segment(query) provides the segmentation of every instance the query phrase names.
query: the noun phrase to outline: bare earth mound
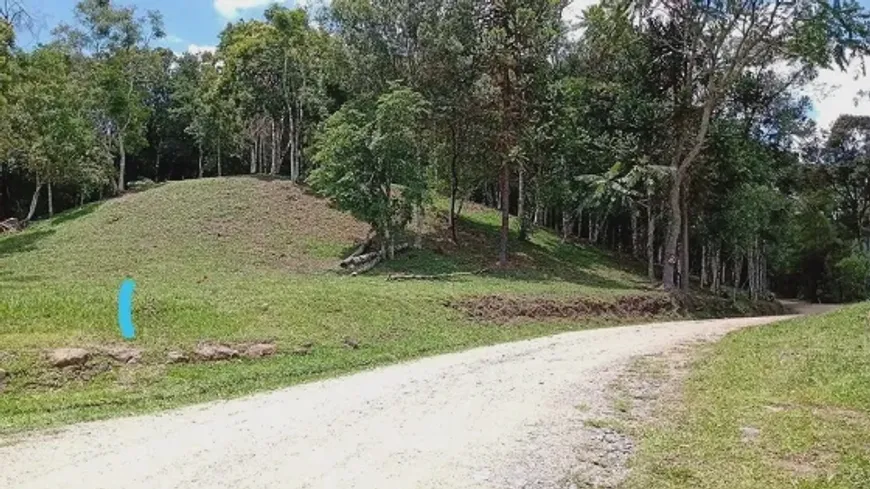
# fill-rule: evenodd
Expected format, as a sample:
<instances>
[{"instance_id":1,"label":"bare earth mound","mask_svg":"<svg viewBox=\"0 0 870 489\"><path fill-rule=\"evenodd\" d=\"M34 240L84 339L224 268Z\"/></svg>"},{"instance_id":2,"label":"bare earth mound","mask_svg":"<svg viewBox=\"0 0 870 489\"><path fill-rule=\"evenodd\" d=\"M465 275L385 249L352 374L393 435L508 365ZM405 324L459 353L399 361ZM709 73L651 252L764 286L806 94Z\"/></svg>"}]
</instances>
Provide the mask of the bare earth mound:
<instances>
[{"instance_id":1,"label":"bare earth mound","mask_svg":"<svg viewBox=\"0 0 870 489\"><path fill-rule=\"evenodd\" d=\"M126 268L133 262L146 263L166 260L168 254L174 259L193 260L219 268L227 266L243 269L247 266L279 268L294 272L308 272L334 268L339 257L358 240L365 239L369 226L331 207L327 201L286 180L244 177L172 182L94 206L69 220L51 239L61 251L74 247L85 247L111 261L118 260L117 267Z\"/></svg>"}]
</instances>

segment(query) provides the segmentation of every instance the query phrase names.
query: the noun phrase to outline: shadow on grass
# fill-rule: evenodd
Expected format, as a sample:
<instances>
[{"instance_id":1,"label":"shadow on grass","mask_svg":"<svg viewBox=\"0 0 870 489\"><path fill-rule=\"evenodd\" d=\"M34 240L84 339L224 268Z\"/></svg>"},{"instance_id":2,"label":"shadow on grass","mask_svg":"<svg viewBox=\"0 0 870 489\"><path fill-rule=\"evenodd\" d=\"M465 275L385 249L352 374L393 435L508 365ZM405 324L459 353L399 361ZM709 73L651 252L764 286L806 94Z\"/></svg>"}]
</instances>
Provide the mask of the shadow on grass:
<instances>
[{"instance_id":1,"label":"shadow on grass","mask_svg":"<svg viewBox=\"0 0 870 489\"><path fill-rule=\"evenodd\" d=\"M43 239L53 235L56 231L52 229L45 229L43 230L25 231L8 235L0 238L0 257L17 253L32 251L37 249L37 244Z\"/></svg>"},{"instance_id":2,"label":"shadow on grass","mask_svg":"<svg viewBox=\"0 0 870 489\"><path fill-rule=\"evenodd\" d=\"M88 204L73 210L68 211L61 214L51 220L52 225L56 225L74 221L80 218L91 214L97 210L103 203L102 201Z\"/></svg>"},{"instance_id":3,"label":"shadow on grass","mask_svg":"<svg viewBox=\"0 0 870 489\"><path fill-rule=\"evenodd\" d=\"M639 288L639 284L635 285L626 280L618 280L602 275L591 268L603 265L614 269L635 272L634 263L619 264L613 256L590 246L562 242L554 234L542 232L525 242L519 241L517 231L512 229L510 237L510 265L504 269L498 269L496 264L500 230L498 224L461 216L458 222L459 247L450 241L443 216L438 216L438 225L425 236L426 246L421 250L412 250L381 266L373 274L405 273L420 274L439 274L478 271L482 269L491 270L489 275L510 280L542 282L556 279L566 282L600 288L630 290Z\"/></svg>"}]
</instances>

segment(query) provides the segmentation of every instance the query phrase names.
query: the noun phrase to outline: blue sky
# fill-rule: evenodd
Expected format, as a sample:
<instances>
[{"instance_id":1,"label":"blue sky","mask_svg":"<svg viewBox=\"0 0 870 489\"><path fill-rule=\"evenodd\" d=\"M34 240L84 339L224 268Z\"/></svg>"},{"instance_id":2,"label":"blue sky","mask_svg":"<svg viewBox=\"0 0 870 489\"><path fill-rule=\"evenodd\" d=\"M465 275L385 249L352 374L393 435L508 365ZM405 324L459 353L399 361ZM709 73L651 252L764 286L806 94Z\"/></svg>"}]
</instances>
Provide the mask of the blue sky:
<instances>
[{"instance_id":1,"label":"blue sky","mask_svg":"<svg viewBox=\"0 0 870 489\"><path fill-rule=\"evenodd\" d=\"M242 17L247 18L261 16L265 8L272 3L282 3L290 7L295 6L295 0L196 0L121 0L115 2L120 5L133 5L143 13L148 10L158 10L163 14L167 37L158 43L179 52L198 47L214 46L217 42L217 36L229 21ZM24 47L33 47L38 43L50 40L52 28L62 22L70 23L73 19L73 10L79 0L25 0L25 4L41 19L40 26L34 37L24 33L20 34L19 41Z\"/></svg>"},{"instance_id":2,"label":"blue sky","mask_svg":"<svg viewBox=\"0 0 870 489\"><path fill-rule=\"evenodd\" d=\"M240 18L260 17L267 6L273 3L282 3L290 7L300 4L329 2L326 0L114 0L120 5L135 5L140 11L157 10L163 13L167 37L158 43L177 52L189 51L199 51L213 47L218 41L218 35L228 22ZM862 90L870 90L870 80L864 76L856 62L847 72L836 70L824 70L815 82L802 90L813 100L814 108L812 113L821 129L829 128L839 115L846 113L870 115L870 97L859 95ZM34 47L37 43L50 40L50 30L59 23L72 21L72 13L77 0L24 0L25 4L42 19L41 26L35 37L24 33L19 33L19 43L26 48ZM566 21L575 22L584 9L599 0L574 0L566 9L564 14ZM870 0L859 0L864 5L870 9Z\"/></svg>"}]
</instances>

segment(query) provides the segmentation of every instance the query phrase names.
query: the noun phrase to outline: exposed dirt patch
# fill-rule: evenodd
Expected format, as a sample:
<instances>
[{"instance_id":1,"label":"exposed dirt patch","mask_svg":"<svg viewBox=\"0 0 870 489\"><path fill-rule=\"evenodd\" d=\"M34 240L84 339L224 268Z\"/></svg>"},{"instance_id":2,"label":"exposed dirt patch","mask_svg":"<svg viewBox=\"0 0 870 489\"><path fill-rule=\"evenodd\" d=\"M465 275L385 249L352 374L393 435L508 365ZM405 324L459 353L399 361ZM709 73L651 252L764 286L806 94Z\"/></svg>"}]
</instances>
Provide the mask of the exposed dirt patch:
<instances>
[{"instance_id":1,"label":"exposed dirt patch","mask_svg":"<svg viewBox=\"0 0 870 489\"><path fill-rule=\"evenodd\" d=\"M561 319L576 320L593 317L630 318L673 317L689 316L694 317L759 316L783 314L785 310L777 303L760 303L750 306L742 306L725 299L713 297L674 296L667 294L637 294L619 296L611 298L581 297L557 298L492 295L460 300L449 304L478 320L503 323L519 320Z\"/></svg>"},{"instance_id":2,"label":"exposed dirt patch","mask_svg":"<svg viewBox=\"0 0 870 489\"><path fill-rule=\"evenodd\" d=\"M623 317L637 317L676 314L680 305L667 295L635 295L623 296L612 299L602 299L591 297L553 298L545 298L492 295L458 301L450 305L479 320L498 322L507 322L517 319L578 319L602 316Z\"/></svg>"},{"instance_id":3,"label":"exposed dirt patch","mask_svg":"<svg viewBox=\"0 0 870 489\"><path fill-rule=\"evenodd\" d=\"M267 262L278 262L283 267L301 272L335 268L338 258L343 257L343 249L363 240L369 232L369 226L347 214L334 208L326 200L316 196L308 190L285 180L236 179L234 185L226 185L222 190L221 202L225 202L226 209L204 219L202 232L219 241L231 246L243 244L247 252Z\"/></svg>"}]
</instances>

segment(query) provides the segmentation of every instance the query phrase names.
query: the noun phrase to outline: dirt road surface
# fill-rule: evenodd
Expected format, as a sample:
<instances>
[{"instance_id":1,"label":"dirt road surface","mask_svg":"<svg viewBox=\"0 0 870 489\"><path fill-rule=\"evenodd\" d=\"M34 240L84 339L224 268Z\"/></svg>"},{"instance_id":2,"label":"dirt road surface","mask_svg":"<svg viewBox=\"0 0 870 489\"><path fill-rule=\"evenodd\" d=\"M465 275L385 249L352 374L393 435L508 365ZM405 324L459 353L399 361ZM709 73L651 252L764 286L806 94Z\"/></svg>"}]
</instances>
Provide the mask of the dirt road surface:
<instances>
[{"instance_id":1,"label":"dirt road surface","mask_svg":"<svg viewBox=\"0 0 870 489\"><path fill-rule=\"evenodd\" d=\"M401 488L570 488L565 478L577 461L576 434L583 429L582 406L599 403L606 387L622 365L634 356L661 352L685 342L715 339L735 329L771 323L785 318L756 318L669 323L584 331L433 357L235 400L196 406L159 414L82 424L17 440L0 440L0 487L14 489L128 489Z\"/></svg>"}]
</instances>

